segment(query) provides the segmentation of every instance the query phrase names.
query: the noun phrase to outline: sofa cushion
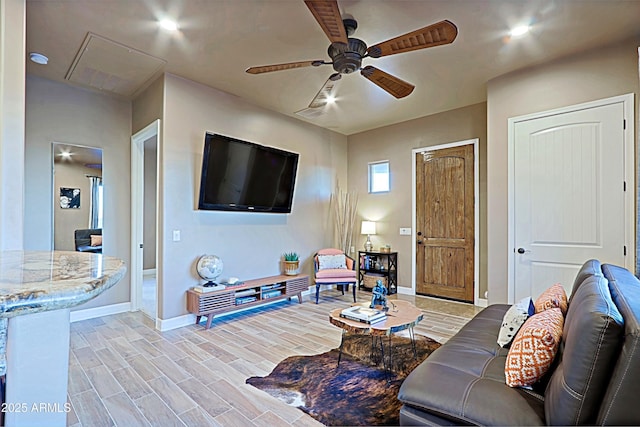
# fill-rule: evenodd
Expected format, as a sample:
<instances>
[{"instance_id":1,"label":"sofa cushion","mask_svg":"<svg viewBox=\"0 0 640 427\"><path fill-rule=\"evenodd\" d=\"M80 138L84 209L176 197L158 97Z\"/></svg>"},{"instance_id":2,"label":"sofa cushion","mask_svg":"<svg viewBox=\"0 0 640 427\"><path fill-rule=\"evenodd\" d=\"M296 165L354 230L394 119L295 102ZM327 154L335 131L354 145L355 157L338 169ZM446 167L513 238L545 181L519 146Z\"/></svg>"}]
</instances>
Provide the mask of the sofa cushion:
<instances>
[{"instance_id":1,"label":"sofa cushion","mask_svg":"<svg viewBox=\"0 0 640 427\"><path fill-rule=\"evenodd\" d=\"M569 297L569 304L571 300L577 289L584 281L586 279L591 276L603 276L601 265L600 261L592 259L584 263L580 269L575 277L571 293Z\"/></svg>"},{"instance_id":2,"label":"sofa cushion","mask_svg":"<svg viewBox=\"0 0 640 427\"><path fill-rule=\"evenodd\" d=\"M535 314L526 321L515 337L508 353L505 365L505 378L506 384L512 387L528 387L541 380L553 363L556 354L561 340L564 318L560 308L554 307Z\"/></svg>"},{"instance_id":3,"label":"sofa cushion","mask_svg":"<svg viewBox=\"0 0 640 427\"><path fill-rule=\"evenodd\" d=\"M594 424L600 404L605 393L619 350L619 344L623 328L623 320L610 296L607 280L601 275L595 275L584 279L572 296L565 322L562 349L559 355L559 362L550 380L545 393L545 412L547 422L552 425Z\"/></svg>"},{"instance_id":4,"label":"sofa cushion","mask_svg":"<svg viewBox=\"0 0 640 427\"><path fill-rule=\"evenodd\" d=\"M535 304L536 314L548 309L556 307L560 308L563 315L567 313L567 297L564 288L560 283L556 283L544 291L535 301L534 306Z\"/></svg>"},{"instance_id":5,"label":"sofa cushion","mask_svg":"<svg viewBox=\"0 0 640 427\"><path fill-rule=\"evenodd\" d=\"M596 423L603 425L638 425L640 421L640 406L637 401L640 393L640 365L638 361L640 356L640 281L629 271L620 267L604 264L602 270L608 282L611 295L624 320L624 336L617 360L614 365L606 392L603 399Z\"/></svg>"},{"instance_id":6,"label":"sofa cushion","mask_svg":"<svg viewBox=\"0 0 640 427\"><path fill-rule=\"evenodd\" d=\"M520 328L529 317L535 313L535 308L531 297L525 297L508 309L503 318L497 341L500 346L505 347L510 344Z\"/></svg>"},{"instance_id":7,"label":"sofa cushion","mask_svg":"<svg viewBox=\"0 0 640 427\"><path fill-rule=\"evenodd\" d=\"M444 345L435 351L406 378L400 389L398 397L405 405L401 412L401 420L414 423L426 422L430 417L455 424L506 425L544 425L544 406L542 396L525 390L510 388L505 384L504 367L507 350L497 345L497 336L504 316L510 305L496 304L485 308L472 319L453 337Z\"/></svg>"}]
</instances>

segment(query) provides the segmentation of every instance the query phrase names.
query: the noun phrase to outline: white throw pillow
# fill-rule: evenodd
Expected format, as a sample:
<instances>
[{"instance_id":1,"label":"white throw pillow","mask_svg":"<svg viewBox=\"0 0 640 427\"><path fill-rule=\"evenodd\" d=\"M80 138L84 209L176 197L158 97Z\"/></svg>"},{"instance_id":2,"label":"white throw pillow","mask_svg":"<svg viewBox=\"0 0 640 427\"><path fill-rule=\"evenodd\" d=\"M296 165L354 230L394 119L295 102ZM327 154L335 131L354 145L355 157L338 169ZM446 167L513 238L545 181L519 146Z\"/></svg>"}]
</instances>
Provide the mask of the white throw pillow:
<instances>
[{"instance_id":1,"label":"white throw pillow","mask_svg":"<svg viewBox=\"0 0 640 427\"><path fill-rule=\"evenodd\" d=\"M504 316L498 336L497 343L502 347L509 345L520 328L529 317L535 314L535 307L531 297L526 297L515 304L511 306Z\"/></svg>"},{"instance_id":2,"label":"white throw pillow","mask_svg":"<svg viewBox=\"0 0 640 427\"><path fill-rule=\"evenodd\" d=\"M318 255L319 267L320 270L327 269L346 269L346 258L344 254L339 255Z\"/></svg>"}]
</instances>

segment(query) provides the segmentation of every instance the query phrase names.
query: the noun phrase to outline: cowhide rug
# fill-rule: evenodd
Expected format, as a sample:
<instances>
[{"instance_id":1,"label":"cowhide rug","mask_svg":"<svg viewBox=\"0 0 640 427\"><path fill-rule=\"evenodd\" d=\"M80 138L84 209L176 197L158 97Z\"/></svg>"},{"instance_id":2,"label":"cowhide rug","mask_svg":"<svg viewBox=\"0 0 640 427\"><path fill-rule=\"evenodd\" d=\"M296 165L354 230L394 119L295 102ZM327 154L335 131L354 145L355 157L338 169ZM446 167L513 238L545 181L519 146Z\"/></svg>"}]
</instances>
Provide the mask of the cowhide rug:
<instances>
[{"instance_id":1,"label":"cowhide rug","mask_svg":"<svg viewBox=\"0 0 640 427\"><path fill-rule=\"evenodd\" d=\"M346 335L340 365L337 366L339 350L334 349L322 354L310 356L292 356L279 363L268 377L250 377L246 382L306 412L320 422L328 426L382 425L398 425L401 403L396 399L401 383L412 370L441 345L428 337L416 336L417 357L414 356L410 338L392 336L393 352L393 361L390 372L386 373L380 360L380 347L378 342L372 353L372 341L370 335ZM384 337L384 351L388 351L389 345L388 338Z\"/></svg>"}]
</instances>

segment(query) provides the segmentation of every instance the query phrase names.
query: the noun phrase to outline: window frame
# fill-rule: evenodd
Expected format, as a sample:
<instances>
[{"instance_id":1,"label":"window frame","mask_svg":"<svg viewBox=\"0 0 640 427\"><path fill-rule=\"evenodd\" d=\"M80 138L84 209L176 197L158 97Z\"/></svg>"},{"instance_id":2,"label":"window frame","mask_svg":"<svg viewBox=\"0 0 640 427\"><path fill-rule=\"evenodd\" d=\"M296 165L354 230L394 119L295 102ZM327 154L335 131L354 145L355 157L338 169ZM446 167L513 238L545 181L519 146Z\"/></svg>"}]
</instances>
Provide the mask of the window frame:
<instances>
[{"instance_id":1,"label":"window frame","mask_svg":"<svg viewBox=\"0 0 640 427\"><path fill-rule=\"evenodd\" d=\"M382 160L378 161L370 162L369 161L367 170L368 178L368 193L373 194L388 193L391 189L390 164L390 160ZM386 180L387 188L384 190L374 190L373 185L374 180L373 177L373 168L378 165L382 165L386 164L387 168L386 175Z\"/></svg>"}]
</instances>

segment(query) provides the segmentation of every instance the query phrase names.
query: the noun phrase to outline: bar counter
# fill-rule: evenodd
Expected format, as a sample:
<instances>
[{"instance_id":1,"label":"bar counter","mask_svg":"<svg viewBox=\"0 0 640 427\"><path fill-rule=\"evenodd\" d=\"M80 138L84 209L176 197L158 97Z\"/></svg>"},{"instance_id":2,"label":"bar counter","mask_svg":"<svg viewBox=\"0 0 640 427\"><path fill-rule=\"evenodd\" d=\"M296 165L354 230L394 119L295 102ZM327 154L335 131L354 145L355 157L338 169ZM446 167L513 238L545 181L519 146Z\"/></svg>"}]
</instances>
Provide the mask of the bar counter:
<instances>
[{"instance_id":1,"label":"bar counter","mask_svg":"<svg viewBox=\"0 0 640 427\"><path fill-rule=\"evenodd\" d=\"M117 283L125 275L126 267L122 260L101 254L61 251L0 251L0 375L6 375L6 393L2 405L5 426L39 425L54 426L65 426L68 411L67 392L69 354L70 308L88 301L99 295Z\"/></svg>"}]
</instances>

